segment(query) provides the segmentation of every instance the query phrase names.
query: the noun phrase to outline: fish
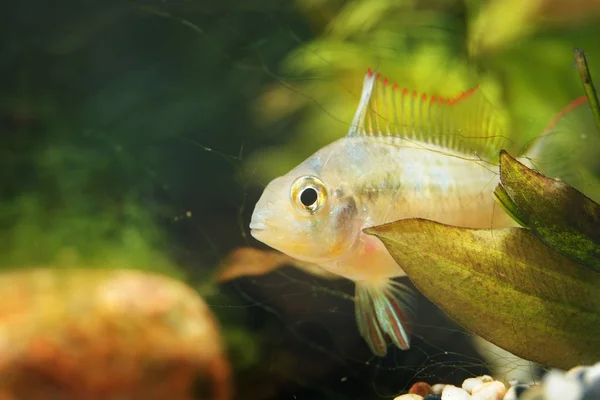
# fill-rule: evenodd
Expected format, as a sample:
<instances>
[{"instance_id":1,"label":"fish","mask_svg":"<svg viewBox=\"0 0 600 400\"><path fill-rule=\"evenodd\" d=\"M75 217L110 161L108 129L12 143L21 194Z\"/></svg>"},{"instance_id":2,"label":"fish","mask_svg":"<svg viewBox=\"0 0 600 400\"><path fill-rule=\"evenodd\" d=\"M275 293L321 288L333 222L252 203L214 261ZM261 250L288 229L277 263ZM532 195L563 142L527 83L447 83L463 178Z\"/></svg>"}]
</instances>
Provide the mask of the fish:
<instances>
[{"instance_id":1,"label":"fish","mask_svg":"<svg viewBox=\"0 0 600 400\"><path fill-rule=\"evenodd\" d=\"M254 238L296 260L312 264L328 273L353 281L355 285L355 315L358 331L374 355L385 357L390 340L398 349L409 350L413 322L417 312L414 291L395 279L406 275L401 265L394 260L379 239L364 233L362 229L407 218L424 218L451 225L469 228L500 228L518 225L496 202L493 192L499 182L498 153L511 144L507 133L510 128L508 122L477 86L452 97L433 96L402 88L369 68L365 76L359 102L347 134L322 148L283 176L277 177L266 186L253 211L249 228ZM520 159L530 165L532 159L543 151L543 140L536 140ZM549 126L539 137L547 136L554 126Z\"/></svg>"}]
</instances>

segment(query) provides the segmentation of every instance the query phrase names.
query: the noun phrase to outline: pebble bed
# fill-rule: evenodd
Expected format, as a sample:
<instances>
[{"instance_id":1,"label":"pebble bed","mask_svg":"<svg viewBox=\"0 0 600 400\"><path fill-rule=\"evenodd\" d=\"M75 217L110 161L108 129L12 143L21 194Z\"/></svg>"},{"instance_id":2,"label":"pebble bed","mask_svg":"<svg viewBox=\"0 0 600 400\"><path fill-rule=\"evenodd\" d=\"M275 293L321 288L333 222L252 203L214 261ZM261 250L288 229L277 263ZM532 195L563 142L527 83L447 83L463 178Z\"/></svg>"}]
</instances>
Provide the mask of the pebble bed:
<instances>
[{"instance_id":1,"label":"pebble bed","mask_svg":"<svg viewBox=\"0 0 600 400\"><path fill-rule=\"evenodd\" d=\"M566 372L557 370L553 370L547 373L539 384L524 384L513 381L508 384L498 381L487 375L467 379L463 382L461 387L443 384L437 384L431 385L424 382L415 383L407 393L399 396L393 400L600 400L600 362L592 366L578 366Z\"/></svg>"}]
</instances>

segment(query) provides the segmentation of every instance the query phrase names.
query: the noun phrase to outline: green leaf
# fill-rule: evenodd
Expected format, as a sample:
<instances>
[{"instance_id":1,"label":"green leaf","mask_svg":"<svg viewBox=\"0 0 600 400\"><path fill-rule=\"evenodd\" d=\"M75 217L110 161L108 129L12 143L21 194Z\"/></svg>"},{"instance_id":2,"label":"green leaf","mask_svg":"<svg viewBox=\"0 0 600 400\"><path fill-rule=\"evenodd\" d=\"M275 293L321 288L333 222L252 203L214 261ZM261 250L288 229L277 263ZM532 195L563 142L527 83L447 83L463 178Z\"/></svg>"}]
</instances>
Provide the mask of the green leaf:
<instances>
[{"instance_id":1,"label":"green leaf","mask_svg":"<svg viewBox=\"0 0 600 400\"><path fill-rule=\"evenodd\" d=\"M600 132L600 101L597 94L587 62L585 54L581 49L576 48L574 51L575 60L580 76L582 84L596 124L596 128L599 134Z\"/></svg>"},{"instance_id":2,"label":"green leaf","mask_svg":"<svg viewBox=\"0 0 600 400\"><path fill-rule=\"evenodd\" d=\"M548 366L567 369L575 365L595 363L600 357L600 274L568 259L542 243L528 229L512 228L492 230L478 230L454 227L423 219L407 219L366 229L366 233L377 236L421 292L465 328L518 356Z\"/></svg>"},{"instance_id":3,"label":"green leaf","mask_svg":"<svg viewBox=\"0 0 600 400\"><path fill-rule=\"evenodd\" d=\"M500 167L501 185L513 204L519 220L529 228L541 241L574 260L582 263L596 271L600 271L600 205L596 203L574 188L562 182L544 176L530 169L513 158L503 150L500 154Z\"/></svg>"},{"instance_id":4,"label":"green leaf","mask_svg":"<svg viewBox=\"0 0 600 400\"><path fill-rule=\"evenodd\" d=\"M519 216L519 211L518 209L502 185L498 185L495 189L493 193L495 198L504 211L514 220L522 226L526 227L526 224L522 221L522 217Z\"/></svg>"}]
</instances>

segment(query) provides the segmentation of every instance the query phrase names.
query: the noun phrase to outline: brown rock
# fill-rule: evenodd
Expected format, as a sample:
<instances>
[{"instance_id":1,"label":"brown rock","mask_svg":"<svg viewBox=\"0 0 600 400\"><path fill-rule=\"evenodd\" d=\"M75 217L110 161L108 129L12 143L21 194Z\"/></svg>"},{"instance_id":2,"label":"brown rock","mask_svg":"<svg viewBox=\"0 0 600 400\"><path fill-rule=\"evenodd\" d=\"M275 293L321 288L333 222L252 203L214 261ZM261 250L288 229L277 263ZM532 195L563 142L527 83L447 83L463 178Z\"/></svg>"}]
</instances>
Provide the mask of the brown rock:
<instances>
[{"instance_id":1,"label":"brown rock","mask_svg":"<svg viewBox=\"0 0 600 400\"><path fill-rule=\"evenodd\" d=\"M423 397L424 397L430 394L434 394L432 387L428 384L424 382L418 382L414 384L413 384L410 389L408 393L411 394L417 394Z\"/></svg>"}]
</instances>

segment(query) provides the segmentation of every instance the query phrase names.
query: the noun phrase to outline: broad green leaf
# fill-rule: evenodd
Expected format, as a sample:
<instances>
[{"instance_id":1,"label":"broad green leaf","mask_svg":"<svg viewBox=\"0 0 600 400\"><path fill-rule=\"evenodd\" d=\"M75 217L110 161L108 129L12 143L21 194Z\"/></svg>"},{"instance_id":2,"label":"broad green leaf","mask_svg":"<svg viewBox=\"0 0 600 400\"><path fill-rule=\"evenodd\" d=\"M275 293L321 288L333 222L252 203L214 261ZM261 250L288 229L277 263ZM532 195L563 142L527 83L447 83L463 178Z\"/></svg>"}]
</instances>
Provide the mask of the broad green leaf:
<instances>
[{"instance_id":1,"label":"broad green leaf","mask_svg":"<svg viewBox=\"0 0 600 400\"><path fill-rule=\"evenodd\" d=\"M477 2L474 8L480 5L481 9L470 25L470 45L472 53L476 55L488 54L501 48L509 46L531 35L545 26L566 26L583 22L597 16L600 11L600 3L595 0L531 0L527 1L519 0L491 0L481 6L481 2Z\"/></svg>"},{"instance_id":2,"label":"broad green leaf","mask_svg":"<svg viewBox=\"0 0 600 400\"><path fill-rule=\"evenodd\" d=\"M504 0L502 1L497 0L489 2L485 8L471 24L470 45L472 53L479 55L494 50L518 39L527 36L535 31L537 27L534 23L534 16L539 9L539 1Z\"/></svg>"},{"instance_id":3,"label":"broad green leaf","mask_svg":"<svg viewBox=\"0 0 600 400\"><path fill-rule=\"evenodd\" d=\"M420 291L465 328L518 356L544 365L566 369L579 364L595 363L600 358L600 274L570 260L542 243L528 229L512 228L492 230L478 230L454 227L423 219L407 219L366 229L366 233L377 236Z\"/></svg>"},{"instance_id":4,"label":"broad green leaf","mask_svg":"<svg viewBox=\"0 0 600 400\"><path fill-rule=\"evenodd\" d=\"M544 176L530 169L502 151L500 155L500 165L501 185L516 209L515 215L542 241L563 254L600 272L600 205L590 199L574 188L564 183Z\"/></svg>"}]
</instances>

